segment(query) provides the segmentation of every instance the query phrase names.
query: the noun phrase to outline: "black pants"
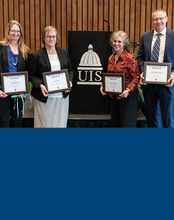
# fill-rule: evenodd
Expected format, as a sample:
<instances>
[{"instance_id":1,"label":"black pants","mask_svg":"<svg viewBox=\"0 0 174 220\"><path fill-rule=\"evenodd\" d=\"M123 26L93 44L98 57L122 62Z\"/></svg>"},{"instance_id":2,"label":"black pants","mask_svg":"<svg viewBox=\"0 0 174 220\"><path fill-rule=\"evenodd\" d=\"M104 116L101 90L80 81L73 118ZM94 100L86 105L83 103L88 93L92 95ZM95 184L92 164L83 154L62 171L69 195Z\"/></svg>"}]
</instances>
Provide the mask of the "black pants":
<instances>
[{"instance_id":1,"label":"black pants","mask_svg":"<svg viewBox=\"0 0 174 220\"><path fill-rule=\"evenodd\" d=\"M136 127L137 119L138 101L138 89L135 90L135 91L126 98L120 99L116 99L116 95L112 98L110 98L111 102L111 126L114 127Z\"/></svg>"},{"instance_id":2,"label":"black pants","mask_svg":"<svg viewBox=\"0 0 174 220\"><path fill-rule=\"evenodd\" d=\"M22 112L21 114L22 106L22 102L21 98L18 98L18 106L19 112L19 116L17 119L17 98L12 98L9 96L5 98L0 98L0 127L22 127Z\"/></svg>"}]
</instances>

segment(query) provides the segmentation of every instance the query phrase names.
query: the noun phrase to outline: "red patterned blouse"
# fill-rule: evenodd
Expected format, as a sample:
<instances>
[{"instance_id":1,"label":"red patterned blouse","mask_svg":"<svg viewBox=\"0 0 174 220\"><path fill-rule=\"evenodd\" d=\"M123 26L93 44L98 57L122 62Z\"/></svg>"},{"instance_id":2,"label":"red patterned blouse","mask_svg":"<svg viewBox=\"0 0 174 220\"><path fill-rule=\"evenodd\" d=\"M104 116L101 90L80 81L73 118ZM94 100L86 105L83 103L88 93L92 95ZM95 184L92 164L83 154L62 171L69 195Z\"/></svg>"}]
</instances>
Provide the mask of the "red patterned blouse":
<instances>
[{"instance_id":1,"label":"red patterned blouse","mask_svg":"<svg viewBox=\"0 0 174 220\"><path fill-rule=\"evenodd\" d=\"M115 62L115 53L113 54L109 57L107 73L125 73L125 88L126 88L130 89L130 93L134 91L137 87L137 83L139 82L140 74L138 64L138 62L135 57L134 57L129 53L127 51L125 49L118 59L116 63ZM119 95L118 97L117 95L117 99L120 99ZM113 97L112 95L111 97Z\"/></svg>"}]
</instances>

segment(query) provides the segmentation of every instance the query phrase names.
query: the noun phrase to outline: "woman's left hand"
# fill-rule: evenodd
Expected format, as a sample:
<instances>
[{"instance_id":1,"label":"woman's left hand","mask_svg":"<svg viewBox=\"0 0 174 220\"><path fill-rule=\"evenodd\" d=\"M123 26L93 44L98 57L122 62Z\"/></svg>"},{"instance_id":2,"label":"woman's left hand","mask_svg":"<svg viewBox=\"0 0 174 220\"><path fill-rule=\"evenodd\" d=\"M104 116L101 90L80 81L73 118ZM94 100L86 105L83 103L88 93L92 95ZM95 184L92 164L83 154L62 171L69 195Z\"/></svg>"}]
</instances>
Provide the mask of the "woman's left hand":
<instances>
[{"instance_id":1,"label":"woman's left hand","mask_svg":"<svg viewBox=\"0 0 174 220\"><path fill-rule=\"evenodd\" d=\"M124 90L122 94L118 95L120 96L118 97L127 98L129 94L129 91L128 90Z\"/></svg>"},{"instance_id":2,"label":"woman's left hand","mask_svg":"<svg viewBox=\"0 0 174 220\"><path fill-rule=\"evenodd\" d=\"M70 88L72 88L72 82L70 80ZM65 93L70 92L70 90L66 90Z\"/></svg>"}]
</instances>

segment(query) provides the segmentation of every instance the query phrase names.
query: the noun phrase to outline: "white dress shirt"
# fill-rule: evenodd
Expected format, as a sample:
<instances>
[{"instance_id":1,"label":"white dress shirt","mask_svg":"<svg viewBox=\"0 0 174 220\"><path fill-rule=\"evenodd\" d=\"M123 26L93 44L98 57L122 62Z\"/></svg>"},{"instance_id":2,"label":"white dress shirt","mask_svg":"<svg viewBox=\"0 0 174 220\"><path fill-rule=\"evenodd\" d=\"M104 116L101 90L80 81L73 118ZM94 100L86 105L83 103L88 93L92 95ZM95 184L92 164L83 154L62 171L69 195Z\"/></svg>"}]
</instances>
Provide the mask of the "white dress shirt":
<instances>
[{"instance_id":1,"label":"white dress shirt","mask_svg":"<svg viewBox=\"0 0 174 220\"><path fill-rule=\"evenodd\" d=\"M166 26L160 33L161 33L160 40L160 48L158 62L163 63L164 59L165 44L166 42ZM152 54L153 46L154 44L157 38L158 31L157 33L154 29L154 32L152 40L151 48L151 52Z\"/></svg>"}]
</instances>

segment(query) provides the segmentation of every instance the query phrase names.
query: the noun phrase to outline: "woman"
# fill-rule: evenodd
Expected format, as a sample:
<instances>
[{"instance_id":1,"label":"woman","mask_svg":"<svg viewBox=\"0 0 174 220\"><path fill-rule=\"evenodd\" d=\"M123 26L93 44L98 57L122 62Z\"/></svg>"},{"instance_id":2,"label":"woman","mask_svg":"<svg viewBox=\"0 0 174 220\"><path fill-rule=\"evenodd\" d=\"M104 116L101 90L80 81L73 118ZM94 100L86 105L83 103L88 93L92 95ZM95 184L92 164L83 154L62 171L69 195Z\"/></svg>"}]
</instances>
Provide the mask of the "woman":
<instances>
[{"instance_id":1,"label":"woman","mask_svg":"<svg viewBox=\"0 0 174 220\"><path fill-rule=\"evenodd\" d=\"M62 48L56 47L56 44L59 38L57 31L53 26L48 26L43 29L42 35L42 39L44 46L43 48L31 54L31 57L29 69L29 79L33 85L32 94L35 99L34 106L34 127L66 127L67 125L68 114L69 106L69 97L68 95L70 91L68 90L62 93L63 92L53 94L49 94L44 85L42 73L45 72L54 71L64 69L68 69L69 76L70 80L70 87L72 87L73 72L68 52L67 50Z\"/></svg>"},{"instance_id":2,"label":"woman","mask_svg":"<svg viewBox=\"0 0 174 220\"><path fill-rule=\"evenodd\" d=\"M1 73L12 72L17 72L24 71L27 69L27 65L30 52L30 49L24 44L23 37L23 33L21 25L17 22L17 21L13 20L8 23L5 34L5 38L0 43L0 71ZM24 94L20 94L19 98L12 98L6 94L2 91L1 80L0 83L0 127L22 127L22 102L21 97ZM17 117L18 113L20 115Z\"/></svg>"},{"instance_id":3,"label":"woman","mask_svg":"<svg viewBox=\"0 0 174 220\"><path fill-rule=\"evenodd\" d=\"M111 127L136 127L137 117L138 99L138 95L137 84L139 81L139 75L140 75L138 66L137 61L129 52L128 54L130 43L128 37L126 33L122 31L113 32L110 38L110 42L114 49L114 53L109 58L107 73L121 73L125 74L125 89L121 94L116 96L114 95L110 95L111 99ZM103 84L100 89L102 95L107 95L103 91Z\"/></svg>"}]
</instances>

